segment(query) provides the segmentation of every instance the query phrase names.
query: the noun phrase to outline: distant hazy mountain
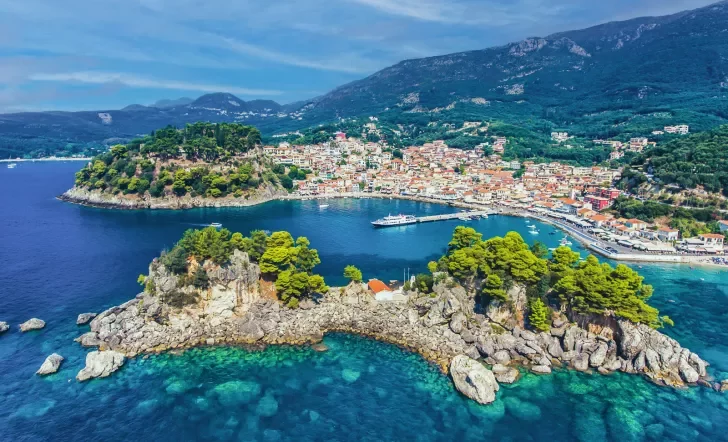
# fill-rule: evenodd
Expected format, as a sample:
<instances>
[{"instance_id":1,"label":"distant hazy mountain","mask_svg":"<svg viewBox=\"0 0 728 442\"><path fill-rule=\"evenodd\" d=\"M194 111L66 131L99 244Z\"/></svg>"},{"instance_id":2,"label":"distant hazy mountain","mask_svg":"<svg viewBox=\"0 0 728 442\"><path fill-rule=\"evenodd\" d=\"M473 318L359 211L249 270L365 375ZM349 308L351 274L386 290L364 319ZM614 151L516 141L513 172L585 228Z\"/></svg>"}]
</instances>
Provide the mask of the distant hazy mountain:
<instances>
[{"instance_id":1,"label":"distant hazy mountain","mask_svg":"<svg viewBox=\"0 0 728 442\"><path fill-rule=\"evenodd\" d=\"M385 111L409 114L428 113L432 116L441 111L458 112L460 118L495 119L518 123L527 122L543 131L559 125L586 136L611 136L621 133L624 124L648 130L663 122L690 123L695 130L711 127L728 119L728 1L664 17L646 17L528 39L498 47L401 62L361 80L344 85L315 99L283 106L268 100L244 101L229 93L206 94L196 99L163 100L150 107L134 105L118 111L21 113L0 115L0 155L4 147L35 142L36 137L50 143L86 142L115 137L130 137L169 124L180 126L193 121L236 121L259 126L264 133L307 127L339 117L372 115Z\"/></svg>"},{"instance_id":2,"label":"distant hazy mountain","mask_svg":"<svg viewBox=\"0 0 728 442\"><path fill-rule=\"evenodd\" d=\"M168 108L178 106L183 106L188 104L194 101L194 99L186 97L182 97L177 99L163 99L159 100L149 107L164 108Z\"/></svg>"}]
</instances>

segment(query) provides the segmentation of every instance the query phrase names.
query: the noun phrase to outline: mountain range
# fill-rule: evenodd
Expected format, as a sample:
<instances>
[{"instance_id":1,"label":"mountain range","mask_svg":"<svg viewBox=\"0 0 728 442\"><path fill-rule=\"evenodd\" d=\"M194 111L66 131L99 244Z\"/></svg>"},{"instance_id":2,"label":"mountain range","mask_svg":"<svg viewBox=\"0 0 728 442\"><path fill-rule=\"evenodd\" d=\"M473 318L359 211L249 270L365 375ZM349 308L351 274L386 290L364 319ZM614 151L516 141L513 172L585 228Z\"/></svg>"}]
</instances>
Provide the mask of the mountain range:
<instances>
[{"instance_id":1,"label":"mountain range","mask_svg":"<svg viewBox=\"0 0 728 442\"><path fill-rule=\"evenodd\" d=\"M666 124L688 123L697 131L713 127L728 120L728 1L663 17L645 17L604 24L585 29L532 38L493 48L404 61L314 99L285 105L266 100L245 101L226 93L207 94L195 99L163 100L150 106L132 105L120 110L73 112L37 112L0 115L0 156L10 150L28 150L22 144L36 147L50 143L85 143L132 137L169 124L178 126L193 121L235 121L256 125L266 134L307 127L340 118L384 114L393 118L410 119L411 115L424 114L435 120L459 111L471 118L496 119L511 123L527 122L546 131L556 128L568 130L586 137L613 136L625 130L637 133Z\"/></svg>"}]
</instances>

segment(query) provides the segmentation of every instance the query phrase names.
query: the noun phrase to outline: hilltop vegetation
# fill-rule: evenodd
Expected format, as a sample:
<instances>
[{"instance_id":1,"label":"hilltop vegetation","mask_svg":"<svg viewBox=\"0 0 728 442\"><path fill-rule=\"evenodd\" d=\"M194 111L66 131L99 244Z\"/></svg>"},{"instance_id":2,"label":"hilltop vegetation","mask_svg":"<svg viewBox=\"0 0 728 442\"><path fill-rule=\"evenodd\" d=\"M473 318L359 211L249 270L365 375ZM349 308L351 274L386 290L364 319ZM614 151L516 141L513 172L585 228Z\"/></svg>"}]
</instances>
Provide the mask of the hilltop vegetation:
<instances>
[{"instance_id":1,"label":"hilltop vegetation","mask_svg":"<svg viewBox=\"0 0 728 442\"><path fill-rule=\"evenodd\" d=\"M634 160L632 164L642 166L644 170L653 174L659 184L676 185L683 189L692 189L699 187L710 193L721 193L728 198L728 124L713 130L703 133L693 134L683 138L676 139L664 144L660 144L646 151Z\"/></svg>"},{"instance_id":2,"label":"hilltop vegetation","mask_svg":"<svg viewBox=\"0 0 728 442\"><path fill-rule=\"evenodd\" d=\"M265 232L258 230L252 232L248 238L239 233L232 233L228 230L209 227L204 229L186 231L183 236L173 248L159 259L167 269L183 278L184 282L203 289L208 287L208 275L198 266L207 261L219 266L226 265L236 250L247 253L252 261L258 263L262 274L267 278L274 281L278 297L290 307L297 307L300 300L315 293L324 293L328 290L323 277L312 272L320 262L317 250L310 248L310 241L305 237L299 237L295 241L290 233L285 231L274 232L269 237ZM188 295L180 294L177 298L167 301L174 305L179 306L194 302L195 298Z\"/></svg>"},{"instance_id":3,"label":"hilltop vegetation","mask_svg":"<svg viewBox=\"0 0 728 442\"><path fill-rule=\"evenodd\" d=\"M148 190L150 196L156 198L167 195L180 197L186 195L218 198L228 196L242 197L263 185L280 186L280 179L268 165L262 163L258 156L249 154L260 141L260 132L251 126L223 123L194 123L180 130L170 127L158 130L146 137L134 140L128 144L113 146L109 152L99 155L76 174L75 186L116 195L144 195Z\"/></svg>"},{"instance_id":4,"label":"hilltop vegetation","mask_svg":"<svg viewBox=\"0 0 728 442\"><path fill-rule=\"evenodd\" d=\"M536 244L530 248L518 233L510 232L503 237L494 237L483 241L482 235L472 228L459 226L455 230L447 252L437 263L431 263L430 269L447 272L467 287L480 291L482 305L494 300L506 303L511 302L507 293L515 283L525 285L530 309L529 320L534 328L542 330L548 329L549 319L547 306L555 306L576 314L589 315L603 315L610 314L655 328L672 323L669 317L660 317L658 310L646 303L652 294L652 287L643 283L643 276L621 263L614 268L591 255L581 262L578 254L567 247L558 247L547 260L542 245Z\"/></svg>"}]
</instances>

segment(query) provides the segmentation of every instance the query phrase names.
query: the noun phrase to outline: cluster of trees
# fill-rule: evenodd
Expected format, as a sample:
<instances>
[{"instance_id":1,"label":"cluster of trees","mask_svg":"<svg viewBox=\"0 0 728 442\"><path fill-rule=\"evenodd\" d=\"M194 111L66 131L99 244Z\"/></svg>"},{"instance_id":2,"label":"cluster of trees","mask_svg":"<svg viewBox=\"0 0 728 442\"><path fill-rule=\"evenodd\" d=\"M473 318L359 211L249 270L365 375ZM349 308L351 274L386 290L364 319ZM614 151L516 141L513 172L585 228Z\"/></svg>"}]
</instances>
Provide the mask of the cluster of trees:
<instances>
[{"instance_id":1,"label":"cluster of trees","mask_svg":"<svg viewBox=\"0 0 728 442\"><path fill-rule=\"evenodd\" d=\"M288 171L286 171L286 167L282 164L274 164L271 169L272 174L269 176L272 178L274 177L285 189L289 190L293 189L293 180L304 180L308 174L313 172L309 169L299 168L294 165L289 166Z\"/></svg>"},{"instance_id":2,"label":"cluster of trees","mask_svg":"<svg viewBox=\"0 0 728 442\"><path fill-rule=\"evenodd\" d=\"M324 293L328 290L323 277L313 273L313 269L321 262L316 249L311 249L309 240L305 237L298 237L295 241L290 233L283 231L279 231L266 238L265 250L259 259L261 272L271 277L275 277L275 285L280 298L290 307L297 307L301 298L317 293Z\"/></svg>"},{"instance_id":3,"label":"cluster of trees","mask_svg":"<svg viewBox=\"0 0 728 442\"><path fill-rule=\"evenodd\" d=\"M560 247L554 250L551 258L547 259L548 251L544 245L537 242L529 247L517 232L509 232L503 237L495 237L484 241L481 234L469 227L460 226L455 229L446 254L437 262L429 263L430 271L446 271L465 286L478 289L481 296L478 302L485 304L493 300L509 302L508 290L516 283L525 286L528 299L530 325L539 330L548 330L550 323L550 306L555 305L577 314L610 314L656 328L673 323L667 316L659 317L658 310L648 305L647 301L652 294L652 287L643 283L643 278L636 272L621 263L614 268L605 263L600 264L597 258L591 255L581 262L579 254L566 247Z\"/></svg>"},{"instance_id":4,"label":"cluster of trees","mask_svg":"<svg viewBox=\"0 0 728 442\"><path fill-rule=\"evenodd\" d=\"M648 222L653 222L659 218L669 218L668 226L680 230L683 237L691 237L703 233L716 233L720 231L717 220L722 219L722 214L714 209L691 209L649 200L645 201L619 196L609 210L619 217L639 219Z\"/></svg>"},{"instance_id":5,"label":"cluster of trees","mask_svg":"<svg viewBox=\"0 0 728 442\"><path fill-rule=\"evenodd\" d=\"M323 277L313 273L314 267L321 263L317 250L310 248L310 241L305 237L298 237L295 241L290 233L284 231L274 232L269 236L264 232L259 230L253 231L248 238L237 232L233 233L226 229L217 229L213 227L202 229L189 229L173 248L159 259L170 271L178 275L185 275L190 278L190 282L200 289L208 286L207 274L199 267L191 276L189 273L191 260L200 263L210 261L218 265L225 265L230 259L236 249L247 253L253 261L258 263L263 274L274 280L278 296L291 307L297 307L300 300L315 293L324 293L328 290Z\"/></svg>"},{"instance_id":6,"label":"cluster of trees","mask_svg":"<svg viewBox=\"0 0 728 442\"><path fill-rule=\"evenodd\" d=\"M728 125L723 125L714 130L690 135L686 137L681 137L649 149L633 160L633 164L641 164L651 171L659 182L666 184L675 184L684 189L691 189L702 186L707 192L720 193L728 197L728 148Z\"/></svg>"},{"instance_id":7,"label":"cluster of trees","mask_svg":"<svg viewBox=\"0 0 728 442\"><path fill-rule=\"evenodd\" d=\"M249 190L258 188L263 181L278 185L279 181L276 175L254 161L233 159L233 155L244 152L260 140L260 135L256 128L234 124L195 123L181 130L170 127L156 131L148 137L123 145L115 145L107 152L98 156L76 174L76 186L116 194L143 194L148 191L152 197L160 197L166 194L217 197L232 195L242 198ZM186 169L166 160L183 156L188 160L196 161L201 159L209 163L221 163L225 166L211 167L207 164Z\"/></svg>"},{"instance_id":8,"label":"cluster of trees","mask_svg":"<svg viewBox=\"0 0 728 442\"><path fill-rule=\"evenodd\" d=\"M127 146L131 149L137 149L144 154L157 156L163 159L178 158L184 155L186 159L201 160L210 162L223 158L246 152L261 142L261 135L258 129L251 126L242 125L235 123L214 123L198 122L179 129L171 126L155 131L147 138L134 140Z\"/></svg>"}]
</instances>

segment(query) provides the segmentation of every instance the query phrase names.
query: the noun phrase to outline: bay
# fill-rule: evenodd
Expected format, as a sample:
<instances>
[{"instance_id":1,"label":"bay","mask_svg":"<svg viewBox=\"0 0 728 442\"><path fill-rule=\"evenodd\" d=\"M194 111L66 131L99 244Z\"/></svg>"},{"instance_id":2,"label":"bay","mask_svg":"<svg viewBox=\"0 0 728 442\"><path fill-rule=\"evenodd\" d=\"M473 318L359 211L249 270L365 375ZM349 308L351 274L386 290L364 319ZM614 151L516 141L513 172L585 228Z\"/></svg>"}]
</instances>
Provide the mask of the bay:
<instances>
[{"instance_id":1,"label":"bay","mask_svg":"<svg viewBox=\"0 0 728 442\"><path fill-rule=\"evenodd\" d=\"M624 375L602 376L563 371L544 377L527 375L515 385L503 387L495 404L485 407L466 401L453 389L450 380L419 357L386 344L347 335L328 335L329 353L316 353L307 348L271 347L261 352L234 348L201 349L132 360L110 378L79 384L73 379L87 353L71 340L88 328L74 325L78 313L102 310L127 300L140 291L135 279L163 249L170 248L185 230L218 221L231 231L285 230L308 237L323 261L317 269L333 285L343 283L342 268L349 263L361 268L366 278L401 279L406 268L413 274L425 271L427 262L441 255L458 220L374 230L368 222L387 214L406 213L420 216L453 212L450 207L395 200L328 200L328 209L320 209L317 201L275 202L255 207L177 211L113 211L81 207L60 202L53 198L71 185L79 163L23 164L12 170L0 169L0 319L13 327L0 338L0 432L5 440L121 440L213 439L230 440L632 440L725 440L728 433L728 396L701 388L679 391L656 387L638 377ZM666 331L712 364L711 371L719 380L728 376L728 274L709 267L643 264L639 270L656 289L652 303L677 323ZM538 222L539 235L528 234L529 219L495 216L467 223L489 237L516 230L529 242L537 239L554 248L564 234ZM42 379L33 374L52 351L67 357L59 373ZM16 326L33 316L47 321L45 330L21 334ZM583 257L587 253L572 240Z\"/></svg>"}]
</instances>

